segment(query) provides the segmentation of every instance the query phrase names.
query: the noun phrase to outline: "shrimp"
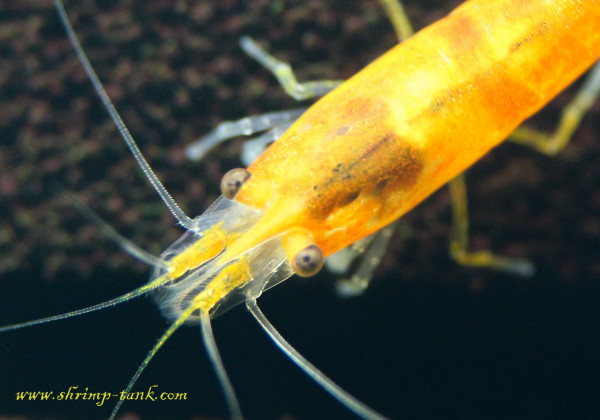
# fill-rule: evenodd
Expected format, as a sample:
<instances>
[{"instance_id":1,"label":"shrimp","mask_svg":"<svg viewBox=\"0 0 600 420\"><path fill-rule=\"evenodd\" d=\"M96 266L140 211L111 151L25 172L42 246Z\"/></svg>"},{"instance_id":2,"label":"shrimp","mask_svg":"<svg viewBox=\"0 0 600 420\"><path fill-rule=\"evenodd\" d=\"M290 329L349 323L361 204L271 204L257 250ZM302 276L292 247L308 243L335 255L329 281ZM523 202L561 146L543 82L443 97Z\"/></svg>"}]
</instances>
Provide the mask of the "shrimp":
<instances>
[{"instance_id":1,"label":"shrimp","mask_svg":"<svg viewBox=\"0 0 600 420\"><path fill-rule=\"evenodd\" d=\"M209 288L210 296L206 295L201 299L202 303L199 307L199 317L216 309L222 310L236 302L224 302L222 294L230 294L228 282L232 280L235 286L243 286L242 295L232 299L247 300L253 305L253 299L259 296L262 290L281 280L292 272L286 262L297 263L292 270L312 274L317 269L319 264L313 265L314 259L320 260L318 252L327 255L376 230L409 209L418 201L452 177L445 173L443 182L434 177L428 181L428 186L420 186L422 173L436 173L435 168L428 166L418 150L410 147L403 149L406 153L400 153L406 171L398 173L391 172L392 180L380 178L390 172L376 167L369 167L362 172L366 175L364 191L362 183L356 184L354 189L345 187L343 182L310 185L319 199L308 200L309 218L300 218L299 229L277 228L285 235L278 237L275 243L270 240L277 227L277 222L285 224L293 220L290 214L270 217L269 223L260 223L268 214L259 218L253 208L271 208L270 195L286 196L289 191L297 194L301 186L284 178L294 172L288 169L277 173L283 181L281 189L264 179L271 179L269 161L280 161L280 156L291 153L284 148L289 147L289 142L277 141L267 154L249 168L250 178L244 171L241 178L234 178L233 186L243 183L241 190L227 193L236 200L223 200L209 211L196 225L183 218L179 219L193 231L202 232L205 240L199 244L201 255L209 261L187 278L205 274L212 278L211 271L219 281L214 281L215 288ZM192 264L199 264L195 255L189 259L180 250L181 244L187 246L188 239L194 239L192 235L188 236L160 258L169 264L156 263L155 283L150 282L150 286L169 286L162 289L166 293L171 286L185 286L185 281L179 281L179 277ZM168 297L169 301L163 307L168 317L181 319L179 311L186 313L189 304L179 298L179 293ZM416 191L416 198L407 201L403 208L398 209L388 203L378 203L382 198L395 200L399 197L389 196L390 192L400 190L402 196L408 188ZM313 128L305 122L309 118L321 115L323 111L322 101L291 129L309 131ZM355 104L356 108L365 110L385 108L385 96L375 95L369 102L371 106ZM331 166L327 172L341 173L338 181L349 181L343 178L345 168L336 166L341 162L325 162ZM252 283L262 271L263 275L276 275L269 282L263 283L255 289ZM319 173L320 166L313 167L301 165L298 170L305 171L309 179ZM374 207L377 211L377 217L364 219L365 215L361 212L362 206ZM205 292L198 289L198 285L194 283L183 294L182 299L189 295L196 296ZM337 135L349 135L356 128L349 122L346 126L338 127ZM343 103L347 96L342 93L351 91L351 83L337 93L337 103ZM462 161L451 166L450 172L459 172L471 163ZM304 143L299 143L291 148L292 153L300 153L305 147ZM340 149L331 146L331 152L322 154L332 159ZM234 220L239 216L245 224L254 221L254 226L236 225ZM250 249L253 259L248 259L240 249ZM309 249L308 257L295 258L304 249ZM240 208L235 202L248 203L249 198L258 200ZM382 141L393 143L394 139L386 134L381 137ZM382 84L392 77L381 72ZM442 101L439 112L445 112L444 108L451 105ZM222 223L213 219L215 215L224 215ZM385 163L385 154L378 158L375 163ZM345 215L339 209L352 210L352 215ZM279 240L284 251L277 255ZM194 312L187 312L188 318L196 316ZM302 261L310 263L307 268L301 265ZM167 271L178 274L165 277ZM479 151L478 159L488 149ZM321 226L315 231L311 230L315 224ZM274 252L273 256L266 258L264 254ZM370 123L363 127L358 128L371 129ZM326 192L319 198L322 189ZM323 198L325 205L318 203ZM365 159L364 163L368 165L369 161ZM377 153L377 147L372 152ZM282 205L276 201L275 205ZM318 160L314 159L315 166Z\"/></svg>"}]
</instances>

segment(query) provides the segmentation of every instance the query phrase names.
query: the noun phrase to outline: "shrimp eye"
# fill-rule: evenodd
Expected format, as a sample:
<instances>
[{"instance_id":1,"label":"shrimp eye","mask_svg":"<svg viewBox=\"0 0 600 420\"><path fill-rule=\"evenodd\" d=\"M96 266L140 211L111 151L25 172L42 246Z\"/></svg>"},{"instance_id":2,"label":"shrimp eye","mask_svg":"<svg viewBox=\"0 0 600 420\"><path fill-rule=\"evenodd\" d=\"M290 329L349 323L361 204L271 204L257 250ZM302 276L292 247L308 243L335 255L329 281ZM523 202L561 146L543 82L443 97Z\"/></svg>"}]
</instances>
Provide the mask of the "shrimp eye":
<instances>
[{"instance_id":1,"label":"shrimp eye","mask_svg":"<svg viewBox=\"0 0 600 420\"><path fill-rule=\"evenodd\" d=\"M220 185L222 194L229 199L233 199L240 189L244 183L251 175L251 173L245 169L241 168L237 168L229 171L223 176L222 180Z\"/></svg>"},{"instance_id":2,"label":"shrimp eye","mask_svg":"<svg viewBox=\"0 0 600 420\"><path fill-rule=\"evenodd\" d=\"M307 277L315 275L321 268L324 262L324 257L321 249L317 245L313 244L298 252L295 256L292 262L292 267L296 274L303 277Z\"/></svg>"}]
</instances>

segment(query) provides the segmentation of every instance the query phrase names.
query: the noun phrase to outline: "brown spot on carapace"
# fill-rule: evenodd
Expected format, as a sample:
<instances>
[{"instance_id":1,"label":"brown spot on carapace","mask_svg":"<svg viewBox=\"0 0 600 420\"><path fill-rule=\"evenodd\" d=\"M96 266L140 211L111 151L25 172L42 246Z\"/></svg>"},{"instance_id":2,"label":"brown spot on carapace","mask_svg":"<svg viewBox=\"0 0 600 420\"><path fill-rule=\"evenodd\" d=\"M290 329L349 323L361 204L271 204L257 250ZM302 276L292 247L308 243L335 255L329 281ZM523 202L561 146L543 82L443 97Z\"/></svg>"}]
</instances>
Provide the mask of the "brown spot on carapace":
<instances>
[{"instance_id":1,"label":"brown spot on carapace","mask_svg":"<svg viewBox=\"0 0 600 420\"><path fill-rule=\"evenodd\" d=\"M532 42L537 38L544 37L549 30L549 26L547 22L540 22L531 33L528 34L518 41L512 44L510 48L510 53L513 53L519 50L524 46Z\"/></svg>"},{"instance_id":2,"label":"brown spot on carapace","mask_svg":"<svg viewBox=\"0 0 600 420\"><path fill-rule=\"evenodd\" d=\"M415 183L424 166L422 153L419 149L405 141L393 132L389 132L375 141L369 143L361 155L343 163L338 163L331 169L329 177L318 184L319 193L310 197L308 206L314 217L323 218L336 208L345 206L353 202L362 193L381 195L385 189L390 191L410 189Z\"/></svg>"},{"instance_id":3,"label":"brown spot on carapace","mask_svg":"<svg viewBox=\"0 0 600 420\"><path fill-rule=\"evenodd\" d=\"M429 106L429 110L434 114L438 114L438 113L442 112L447 105L452 99L452 94L449 92L442 92L440 96L434 97Z\"/></svg>"}]
</instances>

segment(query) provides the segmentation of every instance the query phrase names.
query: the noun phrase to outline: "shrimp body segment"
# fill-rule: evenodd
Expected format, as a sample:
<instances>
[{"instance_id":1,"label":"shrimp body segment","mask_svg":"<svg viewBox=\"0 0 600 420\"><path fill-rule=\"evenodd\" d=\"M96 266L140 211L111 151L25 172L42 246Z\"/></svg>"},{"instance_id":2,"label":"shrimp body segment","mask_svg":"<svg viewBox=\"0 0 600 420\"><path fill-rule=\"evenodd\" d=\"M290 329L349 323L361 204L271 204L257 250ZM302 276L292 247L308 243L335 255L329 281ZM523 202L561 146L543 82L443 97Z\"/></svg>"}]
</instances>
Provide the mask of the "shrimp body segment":
<instances>
[{"instance_id":1,"label":"shrimp body segment","mask_svg":"<svg viewBox=\"0 0 600 420\"><path fill-rule=\"evenodd\" d=\"M224 237L232 238L210 265L215 269L201 268L213 289L229 284L201 307L208 311L231 291L239 287L254 291L242 293L235 303L258 295L265 289L294 274L289 262L302 249L315 243L327 256L380 229L410 210L438 188L462 172L503 140L525 119L533 114L586 70L600 55L600 2L593 0L514 0L502 1L475 0L465 3L445 18L426 28L388 52L312 106L264 153L248 169L251 175L231 201L225 199L227 209L220 218L210 209L198 219L216 223L223 220ZM198 285L190 282L183 295L173 284L164 288L172 289L178 301L184 296L197 296ZM228 267L228 275L214 274L223 267ZM181 305L170 317L175 317L188 305ZM200 257L195 266L200 266L204 257ZM205 226L193 230L201 233Z\"/></svg>"}]
</instances>

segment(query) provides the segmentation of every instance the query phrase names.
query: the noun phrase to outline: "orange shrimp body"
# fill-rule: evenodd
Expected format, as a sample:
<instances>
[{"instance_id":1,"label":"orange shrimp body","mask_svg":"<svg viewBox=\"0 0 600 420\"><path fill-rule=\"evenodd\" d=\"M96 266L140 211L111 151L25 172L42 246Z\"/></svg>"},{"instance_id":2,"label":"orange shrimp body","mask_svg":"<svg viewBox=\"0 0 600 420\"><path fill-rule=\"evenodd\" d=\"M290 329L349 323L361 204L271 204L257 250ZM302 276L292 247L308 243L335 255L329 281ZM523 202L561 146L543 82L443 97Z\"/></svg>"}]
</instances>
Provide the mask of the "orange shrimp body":
<instances>
[{"instance_id":1,"label":"orange shrimp body","mask_svg":"<svg viewBox=\"0 0 600 420\"><path fill-rule=\"evenodd\" d=\"M502 1L475 0L465 3L445 18L426 28L388 52L314 105L249 168L252 176L242 187L234 200L265 212L264 216L247 235L244 246L250 246L289 229L302 230L328 255L381 228L404 214L441 186L459 174L507 137L522 121L533 114L586 70L600 55L600 2L593 0L518 0ZM284 246L289 259L302 245L286 244L284 235Z\"/></svg>"}]
</instances>

